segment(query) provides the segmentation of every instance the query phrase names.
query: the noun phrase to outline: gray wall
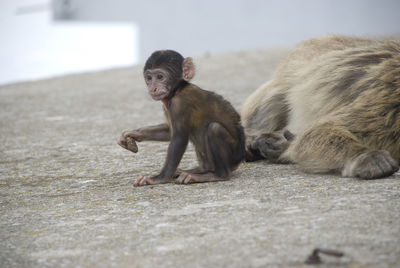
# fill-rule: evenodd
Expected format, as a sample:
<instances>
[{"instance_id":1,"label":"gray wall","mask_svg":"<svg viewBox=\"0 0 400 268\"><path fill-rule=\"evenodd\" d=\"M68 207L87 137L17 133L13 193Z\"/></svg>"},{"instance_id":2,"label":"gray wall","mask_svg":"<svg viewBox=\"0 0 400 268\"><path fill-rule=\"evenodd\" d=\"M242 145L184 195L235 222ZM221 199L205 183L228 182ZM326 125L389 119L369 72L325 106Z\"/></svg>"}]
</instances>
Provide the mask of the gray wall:
<instances>
[{"instance_id":1,"label":"gray wall","mask_svg":"<svg viewBox=\"0 0 400 268\"><path fill-rule=\"evenodd\" d=\"M263 0L171 0L167 1L149 0L143 1L127 0L54 0L55 20L101 21L130 21L138 24L140 33L140 57L143 61L153 50L168 48L174 49L185 55L197 55L207 53L278 46L288 46L313 36L332 33L341 34L370 36L385 35L400 33L400 0Z\"/></svg>"}]
</instances>

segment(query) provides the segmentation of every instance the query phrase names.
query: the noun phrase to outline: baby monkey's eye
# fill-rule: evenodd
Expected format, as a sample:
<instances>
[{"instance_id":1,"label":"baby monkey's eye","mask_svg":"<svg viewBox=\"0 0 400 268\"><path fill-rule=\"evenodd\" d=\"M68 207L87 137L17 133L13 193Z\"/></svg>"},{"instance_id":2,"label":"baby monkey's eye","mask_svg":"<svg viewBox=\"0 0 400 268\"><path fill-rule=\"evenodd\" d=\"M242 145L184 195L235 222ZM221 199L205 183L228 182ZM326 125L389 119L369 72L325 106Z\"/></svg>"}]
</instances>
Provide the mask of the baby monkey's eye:
<instances>
[{"instance_id":1,"label":"baby monkey's eye","mask_svg":"<svg viewBox=\"0 0 400 268\"><path fill-rule=\"evenodd\" d=\"M158 74L157 77L157 79L161 80L161 78L162 80L164 76L162 74Z\"/></svg>"},{"instance_id":2,"label":"baby monkey's eye","mask_svg":"<svg viewBox=\"0 0 400 268\"><path fill-rule=\"evenodd\" d=\"M152 80L152 76L151 75L147 75L146 78L146 80L151 81Z\"/></svg>"}]
</instances>

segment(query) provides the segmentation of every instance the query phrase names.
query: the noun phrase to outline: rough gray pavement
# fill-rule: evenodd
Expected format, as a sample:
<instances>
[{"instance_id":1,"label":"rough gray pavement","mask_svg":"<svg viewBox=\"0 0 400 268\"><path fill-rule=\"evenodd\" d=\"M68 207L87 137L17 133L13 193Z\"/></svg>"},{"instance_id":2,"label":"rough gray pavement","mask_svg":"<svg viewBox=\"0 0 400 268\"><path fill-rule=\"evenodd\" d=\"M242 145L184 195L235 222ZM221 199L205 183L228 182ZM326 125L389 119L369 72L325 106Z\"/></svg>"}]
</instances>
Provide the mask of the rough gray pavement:
<instances>
[{"instance_id":1,"label":"rough gray pavement","mask_svg":"<svg viewBox=\"0 0 400 268\"><path fill-rule=\"evenodd\" d=\"M276 165L260 162L241 165L230 181L185 186L172 184L135 188L132 184L136 176L158 173L164 161L167 143L139 143L139 152L134 154L119 147L116 143L122 131L164 121L161 104L153 101L147 95L140 66L74 75L39 81L0 86L0 193L1 197L0 232L0 267L306 267L304 261L316 246L345 252L344 258L323 257L324 265L330 267L400 267L400 173L385 179L365 181L331 175L311 175L304 173L296 165ZM198 72L194 83L223 95L238 108L248 95L269 78L278 61L286 54L287 50L262 50L208 56L195 58ZM194 150L190 147L180 167L189 168L196 164Z\"/></svg>"}]
</instances>

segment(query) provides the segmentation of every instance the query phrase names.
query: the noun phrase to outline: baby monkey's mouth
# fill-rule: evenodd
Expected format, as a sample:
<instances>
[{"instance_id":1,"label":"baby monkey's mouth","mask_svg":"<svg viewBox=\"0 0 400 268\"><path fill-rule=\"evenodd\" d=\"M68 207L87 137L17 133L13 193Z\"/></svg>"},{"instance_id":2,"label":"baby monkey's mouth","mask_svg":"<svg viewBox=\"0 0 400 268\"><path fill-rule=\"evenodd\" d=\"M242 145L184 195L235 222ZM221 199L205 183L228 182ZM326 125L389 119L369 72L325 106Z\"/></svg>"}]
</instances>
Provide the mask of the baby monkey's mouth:
<instances>
[{"instance_id":1,"label":"baby monkey's mouth","mask_svg":"<svg viewBox=\"0 0 400 268\"><path fill-rule=\"evenodd\" d=\"M150 94L153 99L156 100L161 100L165 98L167 94L163 93L159 94Z\"/></svg>"}]
</instances>

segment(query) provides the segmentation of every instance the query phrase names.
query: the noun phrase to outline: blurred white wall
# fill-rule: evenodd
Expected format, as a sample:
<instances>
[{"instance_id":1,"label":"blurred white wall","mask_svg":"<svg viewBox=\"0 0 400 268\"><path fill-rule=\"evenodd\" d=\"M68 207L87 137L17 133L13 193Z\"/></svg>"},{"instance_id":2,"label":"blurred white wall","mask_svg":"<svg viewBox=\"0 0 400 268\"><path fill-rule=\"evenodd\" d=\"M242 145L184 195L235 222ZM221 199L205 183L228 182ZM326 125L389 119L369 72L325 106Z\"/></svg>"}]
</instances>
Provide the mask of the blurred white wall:
<instances>
[{"instance_id":1,"label":"blurred white wall","mask_svg":"<svg viewBox=\"0 0 400 268\"><path fill-rule=\"evenodd\" d=\"M185 55L197 55L209 52L217 52L279 46L288 46L314 36L333 33L340 34L369 36L388 35L400 33L400 0L170 0L166 1L157 0L53 0L61 6L68 6L67 14L56 13L57 19L67 19L79 21L132 21L138 24L140 31L140 59L145 60L151 52L157 49L169 48L177 50Z\"/></svg>"},{"instance_id":2,"label":"blurred white wall","mask_svg":"<svg viewBox=\"0 0 400 268\"><path fill-rule=\"evenodd\" d=\"M0 0L0 84L24 80L38 79L57 75L131 65L138 62L138 27L132 22L104 22L100 23L90 22L54 22L50 1L36 0Z\"/></svg>"},{"instance_id":3,"label":"blurred white wall","mask_svg":"<svg viewBox=\"0 0 400 268\"><path fill-rule=\"evenodd\" d=\"M326 34L339 34L369 36L400 34L400 0L162 0L0 0L0 84L15 81L41 78L60 74L129 65L145 60L154 50L169 48L181 52L184 56L281 46L291 46L303 40L314 36Z\"/></svg>"}]
</instances>

